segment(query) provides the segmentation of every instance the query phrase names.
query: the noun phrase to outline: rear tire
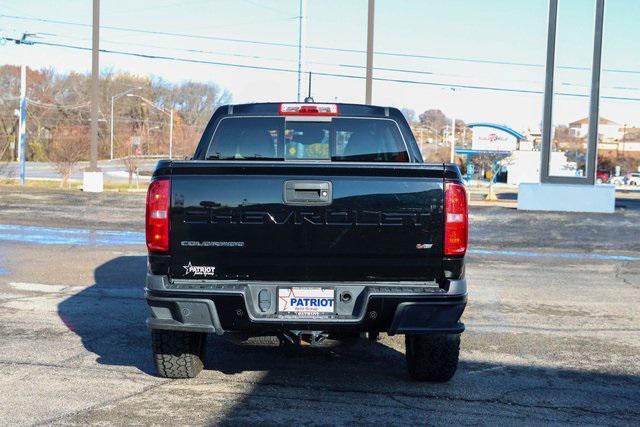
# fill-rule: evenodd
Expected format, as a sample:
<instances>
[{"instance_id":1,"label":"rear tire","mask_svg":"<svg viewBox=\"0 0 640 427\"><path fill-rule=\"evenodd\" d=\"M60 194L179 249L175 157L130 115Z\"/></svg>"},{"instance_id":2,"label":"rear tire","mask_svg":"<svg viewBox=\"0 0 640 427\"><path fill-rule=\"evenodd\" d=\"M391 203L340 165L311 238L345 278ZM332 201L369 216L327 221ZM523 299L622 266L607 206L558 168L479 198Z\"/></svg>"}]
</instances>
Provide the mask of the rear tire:
<instances>
[{"instance_id":1,"label":"rear tire","mask_svg":"<svg viewBox=\"0 0 640 427\"><path fill-rule=\"evenodd\" d=\"M205 354L206 333L159 330L152 330L152 347L154 355L154 359L159 375L166 378L193 378L197 376L204 367L203 361Z\"/></svg>"},{"instance_id":2,"label":"rear tire","mask_svg":"<svg viewBox=\"0 0 640 427\"><path fill-rule=\"evenodd\" d=\"M445 382L451 379L455 373L458 365L460 342L460 334L431 334L427 335L405 335L406 351L406 358L408 370L411 378L418 381L439 382Z\"/></svg>"}]
</instances>

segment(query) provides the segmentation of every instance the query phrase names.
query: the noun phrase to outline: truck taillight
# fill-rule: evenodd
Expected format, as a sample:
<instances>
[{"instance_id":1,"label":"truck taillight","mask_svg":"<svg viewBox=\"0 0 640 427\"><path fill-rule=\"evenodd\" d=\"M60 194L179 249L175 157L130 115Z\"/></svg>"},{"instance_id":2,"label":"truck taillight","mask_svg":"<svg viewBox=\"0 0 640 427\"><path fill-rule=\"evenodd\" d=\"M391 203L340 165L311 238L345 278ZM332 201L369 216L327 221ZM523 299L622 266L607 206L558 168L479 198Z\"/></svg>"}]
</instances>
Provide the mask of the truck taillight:
<instances>
[{"instance_id":1,"label":"truck taillight","mask_svg":"<svg viewBox=\"0 0 640 427\"><path fill-rule=\"evenodd\" d=\"M318 116L334 116L338 115L338 104L312 104L290 103L280 104L279 113L281 115L295 115Z\"/></svg>"},{"instance_id":2,"label":"truck taillight","mask_svg":"<svg viewBox=\"0 0 640 427\"><path fill-rule=\"evenodd\" d=\"M444 256L457 256L464 255L466 251L468 242L468 210L466 192L462 184L450 182L445 182L445 210L444 251Z\"/></svg>"},{"instance_id":3,"label":"truck taillight","mask_svg":"<svg viewBox=\"0 0 640 427\"><path fill-rule=\"evenodd\" d=\"M159 179L151 182L148 189L146 205L146 242L148 250L152 252L165 252L169 250L169 220L170 198L170 181L167 179Z\"/></svg>"}]
</instances>

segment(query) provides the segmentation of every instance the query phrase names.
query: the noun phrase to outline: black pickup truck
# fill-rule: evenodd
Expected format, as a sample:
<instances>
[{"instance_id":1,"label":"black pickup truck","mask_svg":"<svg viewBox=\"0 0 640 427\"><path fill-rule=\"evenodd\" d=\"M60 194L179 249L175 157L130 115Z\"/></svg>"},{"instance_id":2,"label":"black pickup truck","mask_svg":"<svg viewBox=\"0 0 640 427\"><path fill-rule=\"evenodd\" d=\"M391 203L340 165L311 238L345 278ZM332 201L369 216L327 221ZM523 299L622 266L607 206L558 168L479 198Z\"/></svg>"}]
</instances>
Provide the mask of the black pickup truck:
<instances>
[{"instance_id":1,"label":"black pickup truck","mask_svg":"<svg viewBox=\"0 0 640 427\"><path fill-rule=\"evenodd\" d=\"M313 103L260 103L219 107L212 116L191 161L159 161L147 193L146 238L149 253L145 295L151 312L148 319L157 369L162 376L174 378L195 377L202 368L207 333L235 338L276 336L284 343L319 345L326 342L361 336L374 340L380 332L405 335L407 366L412 379L447 382L454 374L458 363L460 336L465 327L460 321L467 299L464 260L467 244L468 216L466 195L459 169L453 164L425 163L406 120L398 109L366 105Z\"/></svg>"}]
</instances>

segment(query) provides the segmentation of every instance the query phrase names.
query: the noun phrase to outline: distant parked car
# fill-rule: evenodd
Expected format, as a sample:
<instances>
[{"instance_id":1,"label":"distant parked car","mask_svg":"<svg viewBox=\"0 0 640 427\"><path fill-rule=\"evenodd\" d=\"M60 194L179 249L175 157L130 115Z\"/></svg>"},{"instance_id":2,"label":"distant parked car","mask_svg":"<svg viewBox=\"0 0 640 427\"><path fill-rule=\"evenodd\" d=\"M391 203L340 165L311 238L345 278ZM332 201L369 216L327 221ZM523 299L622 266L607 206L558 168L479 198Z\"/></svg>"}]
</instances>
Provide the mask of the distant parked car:
<instances>
[{"instance_id":1,"label":"distant parked car","mask_svg":"<svg viewBox=\"0 0 640 427\"><path fill-rule=\"evenodd\" d=\"M613 177L610 182L615 185L630 185L635 186L640 185L640 173L629 173L629 174Z\"/></svg>"},{"instance_id":2,"label":"distant parked car","mask_svg":"<svg viewBox=\"0 0 640 427\"><path fill-rule=\"evenodd\" d=\"M616 186L623 185L624 183L623 178L625 177L621 176L616 176L611 178L610 183L616 185Z\"/></svg>"}]
</instances>

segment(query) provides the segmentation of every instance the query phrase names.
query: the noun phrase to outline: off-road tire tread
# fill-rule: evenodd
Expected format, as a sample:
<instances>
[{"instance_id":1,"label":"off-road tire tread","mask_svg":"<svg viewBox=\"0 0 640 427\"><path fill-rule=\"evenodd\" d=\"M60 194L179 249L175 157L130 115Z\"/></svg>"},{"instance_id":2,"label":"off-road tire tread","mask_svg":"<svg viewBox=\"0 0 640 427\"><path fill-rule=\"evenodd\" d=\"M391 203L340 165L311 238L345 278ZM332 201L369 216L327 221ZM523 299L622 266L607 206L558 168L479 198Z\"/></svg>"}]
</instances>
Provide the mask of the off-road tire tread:
<instances>
[{"instance_id":1,"label":"off-road tire tread","mask_svg":"<svg viewBox=\"0 0 640 427\"><path fill-rule=\"evenodd\" d=\"M410 376L415 380L419 381L436 382L446 382L452 378L456 371L458 365L460 342L460 334L430 334L426 335L405 335L407 365Z\"/></svg>"},{"instance_id":2,"label":"off-road tire tread","mask_svg":"<svg viewBox=\"0 0 640 427\"><path fill-rule=\"evenodd\" d=\"M202 333L158 330L152 331L152 347L154 355L154 359L159 375L166 378L195 378L203 368L204 364L206 334Z\"/></svg>"}]
</instances>

